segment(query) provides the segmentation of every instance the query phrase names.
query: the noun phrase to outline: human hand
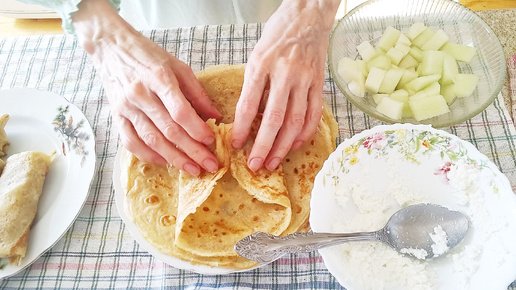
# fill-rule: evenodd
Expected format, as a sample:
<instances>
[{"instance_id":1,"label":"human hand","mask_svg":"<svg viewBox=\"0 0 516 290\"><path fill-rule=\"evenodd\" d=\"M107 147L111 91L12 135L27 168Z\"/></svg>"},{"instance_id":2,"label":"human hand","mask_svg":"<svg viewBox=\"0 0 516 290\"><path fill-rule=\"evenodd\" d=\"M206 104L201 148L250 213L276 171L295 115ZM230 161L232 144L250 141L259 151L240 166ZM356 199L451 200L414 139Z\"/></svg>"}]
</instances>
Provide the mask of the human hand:
<instances>
[{"instance_id":1,"label":"human hand","mask_svg":"<svg viewBox=\"0 0 516 290\"><path fill-rule=\"evenodd\" d=\"M214 134L202 118L221 118L220 114L212 105L207 95L191 70L188 66L136 31L120 17L106 0L82 0L79 11L72 15L74 29L79 41L91 57L102 78L111 106L113 120L118 125L122 142L125 147L143 161L155 163L168 163L193 175L199 175L202 168L211 172L218 170L217 158L206 148L215 142Z\"/></svg>"},{"instance_id":2,"label":"human hand","mask_svg":"<svg viewBox=\"0 0 516 290\"><path fill-rule=\"evenodd\" d=\"M262 102L266 102L261 124L248 160L248 167L255 172L264 165L268 170L274 170L291 149L297 149L314 134L322 115L322 93L324 82L324 66L329 37L338 5L340 1L285 0L265 25L262 36L249 58L246 68L242 92L236 110L232 134L232 146L241 149L249 136L253 120L256 116ZM267 101L262 99L267 88L270 90Z\"/></svg>"}]
</instances>

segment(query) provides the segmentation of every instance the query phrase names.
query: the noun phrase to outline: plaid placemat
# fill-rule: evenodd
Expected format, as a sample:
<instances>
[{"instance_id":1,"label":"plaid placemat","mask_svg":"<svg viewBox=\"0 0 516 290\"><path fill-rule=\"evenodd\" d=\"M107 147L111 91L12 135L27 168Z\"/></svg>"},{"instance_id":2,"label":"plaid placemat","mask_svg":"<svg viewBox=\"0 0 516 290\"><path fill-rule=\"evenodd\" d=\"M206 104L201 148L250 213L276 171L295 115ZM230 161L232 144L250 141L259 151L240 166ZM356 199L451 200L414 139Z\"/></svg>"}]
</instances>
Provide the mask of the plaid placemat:
<instances>
[{"instance_id":1,"label":"plaid placemat","mask_svg":"<svg viewBox=\"0 0 516 290\"><path fill-rule=\"evenodd\" d=\"M513 121L516 116L516 55L514 55L507 58L507 72L508 72L507 76L509 79L509 85L508 90L509 98L511 101L511 105Z\"/></svg>"},{"instance_id":2,"label":"plaid placemat","mask_svg":"<svg viewBox=\"0 0 516 290\"><path fill-rule=\"evenodd\" d=\"M27 87L50 91L62 95L81 109L92 125L96 137L97 169L86 204L71 228L57 244L25 270L12 277L0 280L0 289L41 288L47 289L66 288L100 289L105 288L161 288L179 286L185 289L219 288L224 289L343 289L326 269L320 256L316 253L287 256L271 264L252 271L221 276L201 275L171 267L155 259L138 245L129 234L119 216L115 204L112 180L113 164L119 143L117 128L112 123L108 102L100 80L89 59L71 35L7 38L0 40L0 89ZM261 34L262 25L212 26L180 29L149 31L144 34L188 64L196 71L212 65L245 63ZM478 149L492 160L510 180L512 187L516 189L516 131L500 95L486 110L469 121L444 130L473 143ZM331 79L327 69L324 91L324 97L331 106L340 126L340 139L347 138L357 133L382 123L369 117L346 101Z\"/></svg>"}]
</instances>

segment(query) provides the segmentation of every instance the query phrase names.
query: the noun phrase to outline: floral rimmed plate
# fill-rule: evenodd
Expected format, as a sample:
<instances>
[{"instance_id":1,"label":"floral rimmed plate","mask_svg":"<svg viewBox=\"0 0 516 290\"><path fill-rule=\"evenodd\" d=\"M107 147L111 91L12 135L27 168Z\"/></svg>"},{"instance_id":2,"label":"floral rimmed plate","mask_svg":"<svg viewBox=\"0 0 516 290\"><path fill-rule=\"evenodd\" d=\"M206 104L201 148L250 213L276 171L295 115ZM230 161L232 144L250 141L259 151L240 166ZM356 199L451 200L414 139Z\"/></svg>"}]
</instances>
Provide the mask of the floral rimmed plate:
<instances>
[{"instance_id":1,"label":"floral rimmed plate","mask_svg":"<svg viewBox=\"0 0 516 290\"><path fill-rule=\"evenodd\" d=\"M464 241L446 255L424 262L402 256L384 244L371 242L353 242L320 250L326 266L342 285L348 289L369 289L373 288L398 289L504 289L516 279L516 198L507 179L487 157L482 154L471 144L453 135L426 125L397 124L377 127L358 134L342 143L330 156L317 176L312 194L310 223L314 232L343 232L372 231L381 228L394 212L407 205L421 203L436 203L465 213L470 218L470 229Z\"/></svg>"},{"instance_id":2,"label":"floral rimmed plate","mask_svg":"<svg viewBox=\"0 0 516 290\"><path fill-rule=\"evenodd\" d=\"M58 241L73 223L85 203L94 174L96 160L94 135L87 119L79 109L61 96L50 92L24 88L19 88L0 91L0 114L8 114L10 118L5 128L10 144L7 156L24 151L40 151L48 154L53 151L57 153L47 175L38 207L38 212L32 225L26 255L19 266L9 265L7 259L0 259L0 279L8 277L17 273L31 264Z\"/></svg>"}]
</instances>

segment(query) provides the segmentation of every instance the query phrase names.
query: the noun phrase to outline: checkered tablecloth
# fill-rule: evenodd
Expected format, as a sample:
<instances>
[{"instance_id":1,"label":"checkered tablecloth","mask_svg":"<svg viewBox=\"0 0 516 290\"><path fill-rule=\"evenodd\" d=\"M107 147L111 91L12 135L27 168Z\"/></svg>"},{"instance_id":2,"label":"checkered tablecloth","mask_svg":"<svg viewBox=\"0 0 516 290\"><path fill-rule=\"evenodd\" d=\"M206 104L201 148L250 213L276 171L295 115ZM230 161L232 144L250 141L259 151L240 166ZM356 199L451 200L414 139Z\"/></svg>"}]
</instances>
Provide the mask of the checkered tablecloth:
<instances>
[{"instance_id":1,"label":"checkered tablecloth","mask_svg":"<svg viewBox=\"0 0 516 290\"><path fill-rule=\"evenodd\" d=\"M60 94L80 108L92 124L96 139L97 164L96 173L85 205L73 225L58 243L26 269L12 277L0 280L0 289L61 288L80 288L89 289L112 288L161 288L179 286L185 289L221 288L226 289L338 289L342 288L335 279L326 269L320 256L316 253L287 256L267 266L248 272L219 276L200 275L174 268L154 258L137 244L126 229L116 210L112 180L113 165L117 149L120 144L117 129L112 123L108 102L100 80L89 58L70 35L48 35L42 36L7 38L0 40L0 89L23 87L35 88ZM245 63L261 34L262 25L215 26L151 31L143 33L188 64L197 72L210 65ZM469 121L444 130L472 143L495 163L508 177L514 190L516 182L516 130L500 95L486 110ZM382 123L369 117L347 102L332 80L327 69L324 95L339 123L341 140Z\"/></svg>"}]
</instances>

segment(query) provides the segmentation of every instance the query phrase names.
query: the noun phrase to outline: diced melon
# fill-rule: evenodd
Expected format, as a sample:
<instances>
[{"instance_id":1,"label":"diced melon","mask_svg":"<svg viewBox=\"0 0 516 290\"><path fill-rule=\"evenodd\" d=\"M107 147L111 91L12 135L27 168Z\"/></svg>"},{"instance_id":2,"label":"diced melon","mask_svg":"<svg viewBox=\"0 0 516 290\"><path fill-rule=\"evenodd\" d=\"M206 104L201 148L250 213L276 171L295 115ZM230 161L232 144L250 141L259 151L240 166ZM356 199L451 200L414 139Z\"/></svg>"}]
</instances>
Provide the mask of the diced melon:
<instances>
[{"instance_id":1,"label":"diced melon","mask_svg":"<svg viewBox=\"0 0 516 290\"><path fill-rule=\"evenodd\" d=\"M397 86L398 90L399 89L403 87L409 82L417 78L418 76L418 75L414 68L410 68L412 69L405 69L405 70Z\"/></svg>"},{"instance_id":2,"label":"diced melon","mask_svg":"<svg viewBox=\"0 0 516 290\"><path fill-rule=\"evenodd\" d=\"M440 29L435 32L435 34L420 48L423 50L437 50L443 46L449 40L449 36L441 29Z\"/></svg>"},{"instance_id":3,"label":"diced melon","mask_svg":"<svg viewBox=\"0 0 516 290\"><path fill-rule=\"evenodd\" d=\"M387 97L390 95L388 94L373 94L372 97L375 103L375 104L379 104L382 98Z\"/></svg>"},{"instance_id":4,"label":"diced melon","mask_svg":"<svg viewBox=\"0 0 516 290\"><path fill-rule=\"evenodd\" d=\"M406 45L401 43L397 43L394 47L401 51L404 55L404 56L408 54L410 50L411 45Z\"/></svg>"},{"instance_id":5,"label":"diced melon","mask_svg":"<svg viewBox=\"0 0 516 290\"><path fill-rule=\"evenodd\" d=\"M369 73L365 82L365 89L372 93L378 93L378 91L382 83L387 71L376 67L372 67Z\"/></svg>"},{"instance_id":6,"label":"diced melon","mask_svg":"<svg viewBox=\"0 0 516 290\"><path fill-rule=\"evenodd\" d=\"M411 98L409 100L409 105L412 111L414 118L418 121L424 120L430 118L444 114L450 112L448 105L446 101L443 96L439 95L434 95L432 96L428 96L423 98L419 98L415 99Z\"/></svg>"},{"instance_id":7,"label":"diced melon","mask_svg":"<svg viewBox=\"0 0 516 290\"><path fill-rule=\"evenodd\" d=\"M461 98L470 96L475 90L477 86L479 80L479 76L474 74L459 74L455 77L454 84L454 91L457 97Z\"/></svg>"},{"instance_id":8,"label":"diced melon","mask_svg":"<svg viewBox=\"0 0 516 290\"><path fill-rule=\"evenodd\" d=\"M454 88L454 84L452 83L453 84L449 84L441 86L441 90L440 93L445 99L448 105L451 105L456 98L455 90Z\"/></svg>"},{"instance_id":9,"label":"diced melon","mask_svg":"<svg viewBox=\"0 0 516 290\"><path fill-rule=\"evenodd\" d=\"M407 54L405 54L401 51L395 47L393 47L389 49L386 54L391 60L392 64L398 65L405 56Z\"/></svg>"},{"instance_id":10,"label":"diced melon","mask_svg":"<svg viewBox=\"0 0 516 290\"><path fill-rule=\"evenodd\" d=\"M405 85L405 89L410 93L408 94L412 94L421 90L425 88L431 84L438 81L441 77L440 75L428 75L430 76L425 76L419 77L411 81Z\"/></svg>"},{"instance_id":11,"label":"diced melon","mask_svg":"<svg viewBox=\"0 0 516 290\"><path fill-rule=\"evenodd\" d=\"M470 62L473 57L476 53L476 48L467 46L465 45L455 43L447 42L440 49L440 50L448 53L452 56L458 61L466 62Z\"/></svg>"},{"instance_id":12,"label":"diced melon","mask_svg":"<svg viewBox=\"0 0 516 290\"><path fill-rule=\"evenodd\" d=\"M407 54L398 65L401 68L407 68L405 69L411 68L415 68L420 63L409 54Z\"/></svg>"},{"instance_id":13,"label":"diced melon","mask_svg":"<svg viewBox=\"0 0 516 290\"><path fill-rule=\"evenodd\" d=\"M369 41L365 41L360 44L357 47L358 52L363 60L368 61L377 56L377 52L373 45L371 45Z\"/></svg>"},{"instance_id":14,"label":"diced melon","mask_svg":"<svg viewBox=\"0 0 516 290\"><path fill-rule=\"evenodd\" d=\"M425 50L427 51L423 51L423 56L421 64L422 66L421 71L421 75L425 76L429 75L433 75L437 74L441 75L442 73L443 66L444 52L435 50Z\"/></svg>"},{"instance_id":15,"label":"diced melon","mask_svg":"<svg viewBox=\"0 0 516 290\"><path fill-rule=\"evenodd\" d=\"M358 79L352 80L348 85L348 89L355 95L363 98L365 95L365 85L363 77Z\"/></svg>"},{"instance_id":16,"label":"diced melon","mask_svg":"<svg viewBox=\"0 0 516 290\"><path fill-rule=\"evenodd\" d=\"M348 83L355 79L359 77L363 77L361 72L358 67L356 62L353 60L347 57L343 57L339 62L338 67L338 73L343 79L346 83Z\"/></svg>"},{"instance_id":17,"label":"diced melon","mask_svg":"<svg viewBox=\"0 0 516 290\"><path fill-rule=\"evenodd\" d=\"M393 99L389 97L383 97L380 102L376 107L377 111L388 117L392 119L397 120L401 119L403 111L404 103Z\"/></svg>"},{"instance_id":18,"label":"diced melon","mask_svg":"<svg viewBox=\"0 0 516 290\"><path fill-rule=\"evenodd\" d=\"M391 26L387 26L385 30L379 40L377 44L377 47L382 49L385 52L395 45L401 33L399 30Z\"/></svg>"},{"instance_id":19,"label":"diced melon","mask_svg":"<svg viewBox=\"0 0 516 290\"><path fill-rule=\"evenodd\" d=\"M412 117L412 113L408 104L409 96L408 92L405 90L401 89L395 91L388 96L393 99L398 101L403 102L402 117Z\"/></svg>"},{"instance_id":20,"label":"diced melon","mask_svg":"<svg viewBox=\"0 0 516 290\"><path fill-rule=\"evenodd\" d=\"M443 85L451 84L453 83L455 78L459 73L458 66L456 61L454 57L447 53L444 53L443 66L442 73L442 77L440 81Z\"/></svg>"},{"instance_id":21,"label":"diced melon","mask_svg":"<svg viewBox=\"0 0 516 290\"><path fill-rule=\"evenodd\" d=\"M428 96L427 92L424 90L420 90L422 91L417 92L414 94L410 95L409 99L414 99L423 98Z\"/></svg>"},{"instance_id":22,"label":"diced melon","mask_svg":"<svg viewBox=\"0 0 516 290\"><path fill-rule=\"evenodd\" d=\"M403 45L408 46L410 47L412 43L411 43L410 39L403 33L400 33L398 40L397 39L396 45Z\"/></svg>"},{"instance_id":23,"label":"diced melon","mask_svg":"<svg viewBox=\"0 0 516 290\"><path fill-rule=\"evenodd\" d=\"M392 68L387 71L380 87L379 88L378 92L381 93L386 93L388 94L394 92L394 91L400 80L404 72L404 69L400 68Z\"/></svg>"},{"instance_id":24,"label":"diced melon","mask_svg":"<svg viewBox=\"0 0 516 290\"><path fill-rule=\"evenodd\" d=\"M418 47L418 48L422 48L422 47L435 33L436 32L432 29L428 27L426 27L424 31L419 34L416 38L412 40L412 44Z\"/></svg>"},{"instance_id":25,"label":"diced melon","mask_svg":"<svg viewBox=\"0 0 516 290\"><path fill-rule=\"evenodd\" d=\"M411 46L409 52L410 55L415 59L420 62L422 61L423 53L421 49L415 46Z\"/></svg>"},{"instance_id":26,"label":"diced melon","mask_svg":"<svg viewBox=\"0 0 516 290\"><path fill-rule=\"evenodd\" d=\"M384 54L377 56L371 60L367 62L367 68L369 72L373 66L374 67L380 68L384 70L386 70L390 69L392 65L391 60L389 57Z\"/></svg>"},{"instance_id":27,"label":"diced melon","mask_svg":"<svg viewBox=\"0 0 516 290\"><path fill-rule=\"evenodd\" d=\"M435 83L432 83L422 90L422 91L426 92L427 95L439 95L441 90L440 89L441 85L437 82L433 82Z\"/></svg>"},{"instance_id":28,"label":"diced melon","mask_svg":"<svg viewBox=\"0 0 516 290\"><path fill-rule=\"evenodd\" d=\"M406 35L409 39L413 41L416 37L420 35L426 28L426 27L423 23L419 22L415 22L417 23L412 24L410 28L408 30L406 34Z\"/></svg>"}]
</instances>

